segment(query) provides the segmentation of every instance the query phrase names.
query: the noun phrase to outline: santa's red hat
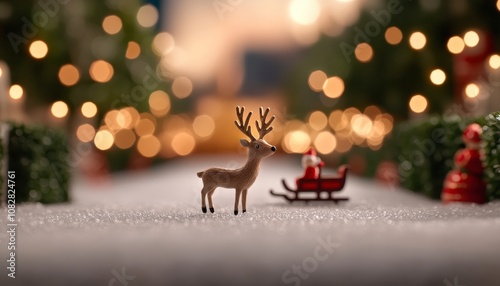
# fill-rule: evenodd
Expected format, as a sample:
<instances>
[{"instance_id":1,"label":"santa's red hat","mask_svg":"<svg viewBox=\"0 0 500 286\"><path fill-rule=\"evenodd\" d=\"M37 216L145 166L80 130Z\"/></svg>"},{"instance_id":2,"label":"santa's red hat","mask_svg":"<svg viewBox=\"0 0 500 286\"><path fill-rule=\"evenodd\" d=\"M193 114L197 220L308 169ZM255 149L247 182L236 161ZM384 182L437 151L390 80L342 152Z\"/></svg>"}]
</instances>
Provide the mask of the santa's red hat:
<instances>
[{"instance_id":1,"label":"santa's red hat","mask_svg":"<svg viewBox=\"0 0 500 286\"><path fill-rule=\"evenodd\" d=\"M476 123L473 123L466 127L462 136L464 142L469 143L480 143L481 139L480 135L482 134L482 129L480 125Z\"/></svg>"},{"instance_id":2,"label":"santa's red hat","mask_svg":"<svg viewBox=\"0 0 500 286\"><path fill-rule=\"evenodd\" d=\"M303 154L306 155L313 156L317 156L315 149L312 147L310 148L309 149L306 153Z\"/></svg>"}]
</instances>

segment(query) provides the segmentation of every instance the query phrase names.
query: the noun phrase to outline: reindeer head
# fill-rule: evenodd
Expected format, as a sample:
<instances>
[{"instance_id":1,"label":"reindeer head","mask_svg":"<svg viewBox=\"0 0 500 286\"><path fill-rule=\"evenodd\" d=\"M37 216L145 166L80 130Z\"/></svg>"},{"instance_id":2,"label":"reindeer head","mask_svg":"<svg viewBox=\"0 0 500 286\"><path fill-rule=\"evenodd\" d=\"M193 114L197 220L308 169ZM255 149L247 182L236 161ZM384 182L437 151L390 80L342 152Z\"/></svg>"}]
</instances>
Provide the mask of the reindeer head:
<instances>
[{"instance_id":1,"label":"reindeer head","mask_svg":"<svg viewBox=\"0 0 500 286\"><path fill-rule=\"evenodd\" d=\"M263 158L267 157L271 155L276 151L276 147L269 144L263 139L265 135L272 131L273 127L269 127L276 117L274 116L266 123L266 118L271 108L266 108L265 113L261 106L259 110L260 116L260 126L258 120L256 120L256 127L259 133L259 139L254 138L251 131L251 126L249 126L249 122L252 112L249 112L245 120L243 120L244 112L245 108L237 106L236 111L238 117L238 121L235 121L236 126L241 132L249 137L250 141L244 139L240 139L240 144L244 147L249 149L249 153L250 157L259 158Z\"/></svg>"}]
</instances>

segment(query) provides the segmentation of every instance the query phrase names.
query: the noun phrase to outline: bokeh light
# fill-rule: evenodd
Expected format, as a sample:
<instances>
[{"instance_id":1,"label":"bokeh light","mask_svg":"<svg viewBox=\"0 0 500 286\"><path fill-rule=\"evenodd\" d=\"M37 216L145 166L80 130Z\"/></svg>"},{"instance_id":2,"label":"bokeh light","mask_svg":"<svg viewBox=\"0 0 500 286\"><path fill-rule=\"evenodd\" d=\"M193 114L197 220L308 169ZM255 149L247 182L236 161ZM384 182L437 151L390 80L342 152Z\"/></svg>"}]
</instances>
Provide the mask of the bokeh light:
<instances>
[{"instance_id":1,"label":"bokeh light","mask_svg":"<svg viewBox=\"0 0 500 286\"><path fill-rule=\"evenodd\" d=\"M465 95L469 98L475 98L479 95L480 91L480 89L478 85L474 83L471 83L467 85L465 89Z\"/></svg>"},{"instance_id":2,"label":"bokeh light","mask_svg":"<svg viewBox=\"0 0 500 286\"><path fill-rule=\"evenodd\" d=\"M355 56L359 61L364 63L368 62L372 59L373 55L373 50L371 46L369 44L365 43L361 43L356 47L355 52Z\"/></svg>"},{"instance_id":3,"label":"bokeh light","mask_svg":"<svg viewBox=\"0 0 500 286\"><path fill-rule=\"evenodd\" d=\"M328 78L324 83L323 88L323 90L326 96L330 98L337 98L341 96L344 91L345 86L344 85L344 81L340 78L335 76L335 77Z\"/></svg>"},{"instance_id":4,"label":"bokeh light","mask_svg":"<svg viewBox=\"0 0 500 286\"><path fill-rule=\"evenodd\" d=\"M125 55L127 59L133 59L137 58L140 54L141 53L141 49L138 43L137 43L133 41L129 41L128 44L126 52L126 55Z\"/></svg>"},{"instance_id":5,"label":"bokeh light","mask_svg":"<svg viewBox=\"0 0 500 286\"><path fill-rule=\"evenodd\" d=\"M66 117L69 111L68 105L65 102L61 101L57 101L52 104L51 111L52 115L57 118L62 118Z\"/></svg>"},{"instance_id":6,"label":"bokeh light","mask_svg":"<svg viewBox=\"0 0 500 286\"><path fill-rule=\"evenodd\" d=\"M188 97L188 96L192 93L193 87L192 83L190 79L184 76L180 76L180 77L175 78L172 84L172 90L175 96L181 99Z\"/></svg>"},{"instance_id":7,"label":"bokeh light","mask_svg":"<svg viewBox=\"0 0 500 286\"><path fill-rule=\"evenodd\" d=\"M170 52L174 49L175 43L173 36L170 34L165 32L161 32L155 36L153 40L152 47L153 51L156 55L161 56Z\"/></svg>"},{"instance_id":8,"label":"bokeh light","mask_svg":"<svg viewBox=\"0 0 500 286\"><path fill-rule=\"evenodd\" d=\"M107 127L112 130L118 130L122 127L118 124L117 119L119 111L117 110L111 110L106 113L104 117L104 121Z\"/></svg>"},{"instance_id":9,"label":"bokeh light","mask_svg":"<svg viewBox=\"0 0 500 286\"><path fill-rule=\"evenodd\" d=\"M155 132L156 127L156 123L154 119L150 117L143 113L140 118L135 127L135 131L138 136L142 136L151 135Z\"/></svg>"},{"instance_id":10,"label":"bokeh light","mask_svg":"<svg viewBox=\"0 0 500 286\"><path fill-rule=\"evenodd\" d=\"M135 122L133 121L137 119L132 115L131 110L132 112L133 108L127 107L128 108L124 108L120 109L116 115L116 122L118 126L122 129L130 129L134 126Z\"/></svg>"},{"instance_id":11,"label":"bokeh light","mask_svg":"<svg viewBox=\"0 0 500 286\"><path fill-rule=\"evenodd\" d=\"M142 6L139 10L137 14L137 20L139 24L140 25L144 27L151 27L155 25L157 23L159 15L158 11L153 5L149 4Z\"/></svg>"},{"instance_id":12,"label":"bokeh light","mask_svg":"<svg viewBox=\"0 0 500 286\"><path fill-rule=\"evenodd\" d=\"M460 53L464 50L465 46L463 39L458 36L453 36L448 40L447 47L450 52L454 54L458 54Z\"/></svg>"},{"instance_id":13,"label":"bokeh light","mask_svg":"<svg viewBox=\"0 0 500 286\"><path fill-rule=\"evenodd\" d=\"M176 154L181 156L185 156L189 154L194 150L196 143L194 137L189 133L183 131L174 135L172 139L171 146L173 150Z\"/></svg>"},{"instance_id":14,"label":"bokeh light","mask_svg":"<svg viewBox=\"0 0 500 286\"><path fill-rule=\"evenodd\" d=\"M163 91L159 90L152 92L149 98L149 105L151 113L157 117L161 117L164 116L170 111L171 105L170 99L167 93Z\"/></svg>"},{"instance_id":15,"label":"bokeh light","mask_svg":"<svg viewBox=\"0 0 500 286\"><path fill-rule=\"evenodd\" d=\"M316 149L319 153L326 154L328 154L334 151L336 147L337 143L337 141L335 137L331 132L327 131L323 131L317 135L314 141L314 145Z\"/></svg>"},{"instance_id":16,"label":"bokeh light","mask_svg":"<svg viewBox=\"0 0 500 286\"><path fill-rule=\"evenodd\" d=\"M114 15L110 15L110 16L105 17L102 23L102 27L105 32L111 35L118 33L122 28L122 22L120 18L118 16Z\"/></svg>"},{"instance_id":17,"label":"bokeh light","mask_svg":"<svg viewBox=\"0 0 500 286\"><path fill-rule=\"evenodd\" d=\"M470 47L474 47L479 43L480 39L478 33L474 31L469 31L465 33L464 38L464 42L466 46Z\"/></svg>"},{"instance_id":18,"label":"bokeh light","mask_svg":"<svg viewBox=\"0 0 500 286\"><path fill-rule=\"evenodd\" d=\"M309 115L308 122L311 128L315 130L319 131L323 129L327 126L328 122L328 118L327 117L323 112L319 111L314 111Z\"/></svg>"},{"instance_id":19,"label":"bokeh light","mask_svg":"<svg viewBox=\"0 0 500 286\"><path fill-rule=\"evenodd\" d=\"M29 48L29 51L32 57L36 59L41 59L45 57L47 55L48 51L48 47L46 43L40 40L38 40L33 42L32 42Z\"/></svg>"},{"instance_id":20,"label":"bokeh light","mask_svg":"<svg viewBox=\"0 0 500 286\"><path fill-rule=\"evenodd\" d=\"M78 81L80 77L80 74L78 70L75 66L70 64L65 64L67 65L64 65L60 68L58 73L58 77L61 83L66 86L70 86L75 85Z\"/></svg>"},{"instance_id":21,"label":"bokeh light","mask_svg":"<svg viewBox=\"0 0 500 286\"><path fill-rule=\"evenodd\" d=\"M200 136L201 137L207 137L213 134L213 133L215 129L215 123L213 119L213 118L208 115L199 115L194 119L193 124L193 129L196 135Z\"/></svg>"},{"instance_id":22,"label":"bokeh light","mask_svg":"<svg viewBox=\"0 0 500 286\"><path fill-rule=\"evenodd\" d=\"M430 77L431 82L436 85L440 85L444 83L446 79L446 75L444 71L440 69L436 69L431 72Z\"/></svg>"},{"instance_id":23,"label":"bokeh light","mask_svg":"<svg viewBox=\"0 0 500 286\"><path fill-rule=\"evenodd\" d=\"M95 133L95 129L92 125L88 124L83 124L79 126L76 133L78 139L82 142L90 142L94 139Z\"/></svg>"},{"instance_id":24,"label":"bokeh light","mask_svg":"<svg viewBox=\"0 0 500 286\"><path fill-rule=\"evenodd\" d=\"M495 55L490 56L489 61L489 66L493 69L499 69L500 67L500 56L497 54L493 54Z\"/></svg>"},{"instance_id":25,"label":"bokeh light","mask_svg":"<svg viewBox=\"0 0 500 286\"><path fill-rule=\"evenodd\" d=\"M424 48L426 44L427 40L424 34L420 32L416 32L412 33L409 39L410 46L414 49L416 50L420 50Z\"/></svg>"},{"instance_id":26,"label":"bokeh light","mask_svg":"<svg viewBox=\"0 0 500 286\"><path fill-rule=\"evenodd\" d=\"M105 129L100 129L96 134L94 139L94 143L96 147L100 150L104 151L108 150L113 146L114 142L114 137L112 133L110 131Z\"/></svg>"},{"instance_id":27,"label":"bokeh light","mask_svg":"<svg viewBox=\"0 0 500 286\"><path fill-rule=\"evenodd\" d=\"M107 82L113 77L114 71L112 65L107 62L103 60L99 60L92 63L89 71L91 78L97 82L103 83Z\"/></svg>"},{"instance_id":28,"label":"bokeh light","mask_svg":"<svg viewBox=\"0 0 500 286\"><path fill-rule=\"evenodd\" d=\"M403 36L401 30L398 28L393 26L393 27L388 28L385 33L385 38L388 43L392 45L396 45L400 43L402 40Z\"/></svg>"},{"instance_id":29,"label":"bokeh light","mask_svg":"<svg viewBox=\"0 0 500 286\"><path fill-rule=\"evenodd\" d=\"M415 95L410 99L409 106L410 108L413 112L417 113L421 113L425 111L427 109L428 103L427 99L424 96L420 95Z\"/></svg>"},{"instance_id":30,"label":"bokeh light","mask_svg":"<svg viewBox=\"0 0 500 286\"><path fill-rule=\"evenodd\" d=\"M308 82L309 86L313 91L317 92L321 92L324 84L327 79L327 75L322 71L321 70L317 70L313 72L309 75Z\"/></svg>"},{"instance_id":31,"label":"bokeh light","mask_svg":"<svg viewBox=\"0 0 500 286\"><path fill-rule=\"evenodd\" d=\"M498 11L500 11L500 0L498 0L496 6Z\"/></svg>"},{"instance_id":32,"label":"bokeh light","mask_svg":"<svg viewBox=\"0 0 500 286\"><path fill-rule=\"evenodd\" d=\"M286 149L293 153L304 153L309 147L311 143L311 139L308 133L302 130L297 130L295 131L290 132L285 136L284 141L284 142Z\"/></svg>"},{"instance_id":33,"label":"bokeh light","mask_svg":"<svg viewBox=\"0 0 500 286\"><path fill-rule=\"evenodd\" d=\"M9 95L12 99L17 100L22 98L24 94L23 88L19 85L17 84L15 84L11 86L9 90Z\"/></svg>"},{"instance_id":34,"label":"bokeh light","mask_svg":"<svg viewBox=\"0 0 500 286\"><path fill-rule=\"evenodd\" d=\"M373 126L373 123L369 117L363 114L355 114L352 118L351 120L352 130L358 135L363 138L366 138L371 131Z\"/></svg>"},{"instance_id":35,"label":"bokeh light","mask_svg":"<svg viewBox=\"0 0 500 286\"><path fill-rule=\"evenodd\" d=\"M81 110L81 111L84 117L91 118L95 116L96 115L98 110L96 105L92 102L86 102L82 105Z\"/></svg>"},{"instance_id":36,"label":"bokeh light","mask_svg":"<svg viewBox=\"0 0 500 286\"><path fill-rule=\"evenodd\" d=\"M120 149L126 149L131 148L134 144L136 140L136 138L135 134L132 130L128 129L122 129L118 131L117 131L114 138L114 144Z\"/></svg>"},{"instance_id":37,"label":"bokeh light","mask_svg":"<svg viewBox=\"0 0 500 286\"><path fill-rule=\"evenodd\" d=\"M291 0L288 11L291 19L296 23L302 25L308 25L312 24L316 22L320 14L321 10L319 4L316 0Z\"/></svg>"}]
</instances>

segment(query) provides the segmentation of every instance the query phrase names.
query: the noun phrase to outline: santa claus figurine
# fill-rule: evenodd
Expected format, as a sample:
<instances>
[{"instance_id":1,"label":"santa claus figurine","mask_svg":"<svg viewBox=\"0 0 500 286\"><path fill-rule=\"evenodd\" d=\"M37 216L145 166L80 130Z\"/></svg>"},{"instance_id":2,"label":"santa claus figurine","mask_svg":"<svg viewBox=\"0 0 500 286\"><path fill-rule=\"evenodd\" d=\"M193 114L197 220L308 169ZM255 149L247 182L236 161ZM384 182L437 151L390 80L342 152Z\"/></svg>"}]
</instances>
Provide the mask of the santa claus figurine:
<instances>
[{"instance_id":1,"label":"santa claus figurine","mask_svg":"<svg viewBox=\"0 0 500 286\"><path fill-rule=\"evenodd\" d=\"M456 152L454 159L455 168L447 174L442 191L441 198L444 203L455 202L468 202L481 204L486 202L485 194L486 186L482 178L484 169L480 157L480 148L482 129L480 125L475 123L470 125L465 129L462 138L467 147Z\"/></svg>"},{"instance_id":2,"label":"santa claus figurine","mask_svg":"<svg viewBox=\"0 0 500 286\"><path fill-rule=\"evenodd\" d=\"M315 149L311 147L307 152L303 154L302 161L302 165L305 169L303 177L298 179L318 179L319 177L320 172L320 168L324 166L324 162L317 156Z\"/></svg>"}]
</instances>

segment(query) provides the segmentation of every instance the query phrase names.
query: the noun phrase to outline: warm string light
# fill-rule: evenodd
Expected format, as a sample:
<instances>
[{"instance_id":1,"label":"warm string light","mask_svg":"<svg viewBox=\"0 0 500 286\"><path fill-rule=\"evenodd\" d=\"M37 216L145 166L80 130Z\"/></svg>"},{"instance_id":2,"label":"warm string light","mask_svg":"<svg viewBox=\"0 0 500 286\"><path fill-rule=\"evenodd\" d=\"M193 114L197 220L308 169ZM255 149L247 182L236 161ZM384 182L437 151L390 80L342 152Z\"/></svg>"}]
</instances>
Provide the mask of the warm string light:
<instances>
[{"instance_id":1,"label":"warm string light","mask_svg":"<svg viewBox=\"0 0 500 286\"><path fill-rule=\"evenodd\" d=\"M334 77L329 78L325 81L323 86L323 90L326 96L330 98L337 98L341 96L344 91L345 86L344 85L344 81L339 77L334 76Z\"/></svg>"},{"instance_id":2,"label":"warm string light","mask_svg":"<svg viewBox=\"0 0 500 286\"><path fill-rule=\"evenodd\" d=\"M474 31L469 31L467 32L466 32L463 39L466 46L471 47L476 47L480 40L478 33Z\"/></svg>"},{"instance_id":3,"label":"warm string light","mask_svg":"<svg viewBox=\"0 0 500 286\"><path fill-rule=\"evenodd\" d=\"M421 113L425 111L427 109L428 103L427 99L424 96L420 95L415 95L410 99L409 106L412 112L417 113Z\"/></svg>"},{"instance_id":4,"label":"warm string light","mask_svg":"<svg viewBox=\"0 0 500 286\"><path fill-rule=\"evenodd\" d=\"M67 65L64 65L60 68L58 73L58 77L61 83L66 86L72 86L76 84L79 80L80 76L80 74L78 70L75 66L70 64L65 64Z\"/></svg>"},{"instance_id":5,"label":"warm string light","mask_svg":"<svg viewBox=\"0 0 500 286\"><path fill-rule=\"evenodd\" d=\"M369 44L365 43L361 43L356 47L355 52L355 56L360 62L365 63L369 62L372 58L374 53L373 54L373 49Z\"/></svg>"},{"instance_id":6,"label":"warm string light","mask_svg":"<svg viewBox=\"0 0 500 286\"><path fill-rule=\"evenodd\" d=\"M12 99L17 100L21 99L22 98L24 94L24 90L23 89L20 85L16 84L15 84L11 86L9 90L9 95Z\"/></svg>"},{"instance_id":7,"label":"warm string light","mask_svg":"<svg viewBox=\"0 0 500 286\"><path fill-rule=\"evenodd\" d=\"M321 8L317 0L292 0L289 5L288 13L291 19L297 24L305 26L313 24L317 21L320 15Z\"/></svg>"},{"instance_id":8,"label":"warm string light","mask_svg":"<svg viewBox=\"0 0 500 286\"><path fill-rule=\"evenodd\" d=\"M68 105L65 102L61 101L56 101L58 102L54 102L51 107L51 112L54 117L59 118L63 118L67 116L69 111Z\"/></svg>"},{"instance_id":9,"label":"warm string light","mask_svg":"<svg viewBox=\"0 0 500 286\"><path fill-rule=\"evenodd\" d=\"M467 97L472 99L477 97L479 95L480 91L480 89L478 85L474 83L469 83L465 88L465 94Z\"/></svg>"},{"instance_id":10,"label":"warm string light","mask_svg":"<svg viewBox=\"0 0 500 286\"><path fill-rule=\"evenodd\" d=\"M453 36L448 40L447 47L451 54L458 54L462 52L464 50L465 46L463 39L458 36Z\"/></svg>"},{"instance_id":11,"label":"warm string light","mask_svg":"<svg viewBox=\"0 0 500 286\"><path fill-rule=\"evenodd\" d=\"M414 49L416 50L420 50L424 48L426 44L427 40L425 35L421 32L416 32L412 33L409 39L410 46Z\"/></svg>"},{"instance_id":12,"label":"warm string light","mask_svg":"<svg viewBox=\"0 0 500 286\"><path fill-rule=\"evenodd\" d=\"M401 42L403 37L402 33L400 29L396 27L391 27L387 29L385 33L385 38L388 43L392 45L396 45L400 43Z\"/></svg>"},{"instance_id":13,"label":"warm string light","mask_svg":"<svg viewBox=\"0 0 500 286\"><path fill-rule=\"evenodd\" d=\"M39 40L32 42L30 46L29 47L29 51L32 57L36 59L41 59L45 57L47 55L48 51L48 47L46 43L40 40Z\"/></svg>"},{"instance_id":14,"label":"warm string light","mask_svg":"<svg viewBox=\"0 0 500 286\"><path fill-rule=\"evenodd\" d=\"M139 24L143 27L151 27L155 25L157 23L159 16L158 10L152 5L151 4L147 4L147 5L142 6L139 10L136 17Z\"/></svg>"},{"instance_id":15,"label":"warm string light","mask_svg":"<svg viewBox=\"0 0 500 286\"><path fill-rule=\"evenodd\" d=\"M140 45L133 41L129 41L128 44L125 57L128 59L134 59L136 58L140 55L141 51Z\"/></svg>"},{"instance_id":16,"label":"warm string light","mask_svg":"<svg viewBox=\"0 0 500 286\"><path fill-rule=\"evenodd\" d=\"M102 27L105 32L111 35L117 34L121 30L123 25L121 20L118 16L114 15L110 15L110 16L105 17L102 23Z\"/></svg>"},{"instance_id":17,"label":"warm string light","mask_svg":"<svg viewBox=\"0 0 500 286\"><path fill-rule=\"evenodd\" d=\"M172 91L176 97L182 99L187 97L192 93L193 89L193 85L190 79L184 76L180 76L180 77L175 78L172 84Z\"/></svg>"},{"instance_id":18,"label":"warm string light","mask_svg":"<svg viewBox=\"0 0 500 286\"><path fill-rule=\"evenodd\" d=\"M441 85L445 82L446 78L446 75L444 71L440 69L436 69L431 72L430 77L431 82L436 85Z\"/></svg>"},{"instance_id":19,"label":"warm string light","mask_svg":"<svg viewBox=\"0 0 500 286\"><path fill-rule=\"evenodd\" d=\"M107 62L103 60L99 60L94 62L93 62L90 67L89 71L91 78L97 82L102 83L108 82L113 76L114 72L113 66Z\"/></svg>"},{"instance_id":20,"label":"warm string light","mask_svg":"<svg viewBox=\"0 0 500 286\"><path fill-rule=\"evenodd\" d=\"M488 62L489 62L489 66L493 69L499 69L500 67L500 56L496 54L492 55L491 55Z\"/></svg>"},{"instance_id":21,"label":"warm string light","mask_svg":"<svg viewBox=\"0 0 500 286\"><path fill-rule=\"evenodd\" d=\"M327 80L327 76L324 72L320 70L316 70L311 73L308 79L308 83L310 88L314 91L316 92L320 92L323 90L323 86L326 80Z\"/></svg>"},{"instance_id":22,"label":"warm string light","mask_svg":"<svg viewBox=\"0 0 500 286\"><path fill-rule=\"evenodd\" d=\"M97 107L94 103L90 102L86 102L82 105L81 109L82 115L87 118L93 118L97 113Z\"/></svg>"}]
</instances>

